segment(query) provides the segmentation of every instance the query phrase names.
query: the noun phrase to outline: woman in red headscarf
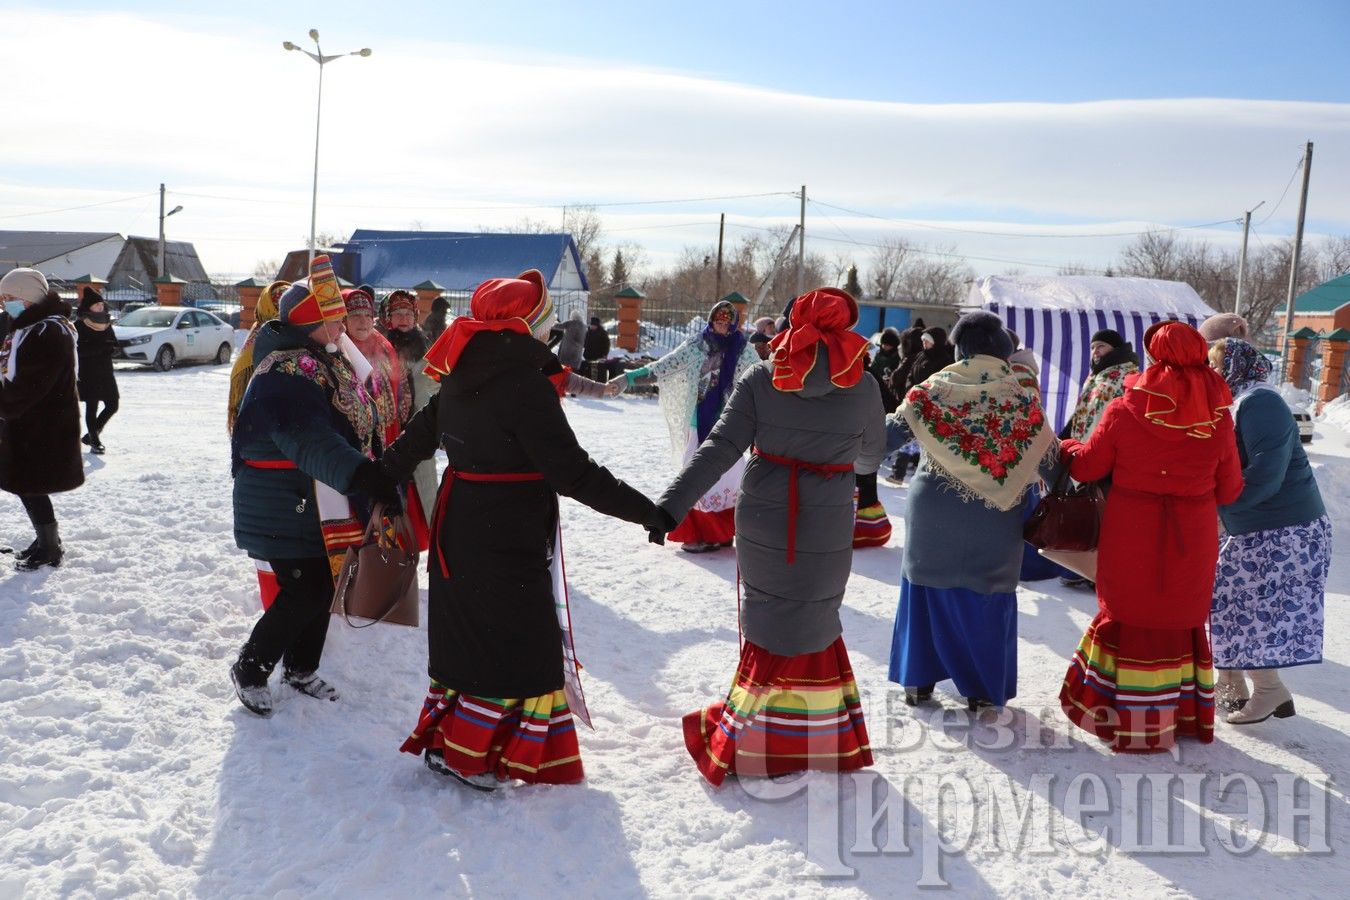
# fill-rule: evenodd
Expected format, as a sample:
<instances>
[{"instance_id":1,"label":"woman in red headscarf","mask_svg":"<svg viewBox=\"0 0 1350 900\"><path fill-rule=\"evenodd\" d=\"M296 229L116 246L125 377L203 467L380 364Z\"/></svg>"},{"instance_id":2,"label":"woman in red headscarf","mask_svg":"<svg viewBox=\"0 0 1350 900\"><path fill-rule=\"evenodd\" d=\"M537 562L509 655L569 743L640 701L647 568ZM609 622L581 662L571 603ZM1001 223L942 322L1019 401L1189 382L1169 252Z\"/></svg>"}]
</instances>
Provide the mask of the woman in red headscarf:
<instances>
[{"instance_id":1,"label":"woman in red headscarf","mask_svg":"<svg viewBox=\"0 0 1350 900\"><path fill-rule=\"evenodd\" d=\"M858 317L857 303L846 292L824 287L797 298L789 308L787 329L771 340L771 360L756 365L739 380L709 436L658 502L672 528L748 449L752 454L741 478L735 516L735 547L744 590L740 619L745 631L739 666L726 700L684 716L685 743L701 774L716 786L729 774L768 776L806 769L847 770L870 766L872 759L857 690L843 638L839 611L852 563L854 474L875 474L884 453L885 431L878 382L863 377L866 339L851 330Z\"/></svg>"},{"instance_id":2,"label":"woman in red headscarf","mask_svg":"<svg viewBox=\"0 0 1350 900\"><path fill-rule=\"evenodd\" d=\"M430 769L488 791L507 778L540 783L572 783L584 777L572 713L586 719L571 649L558 538L558 494L565 495L608 515L649 526L658 516L652 502L588 457L566 421L559 400L567 374L545 344L555 317L542 274L532 269L518 277L487 280L474 291L470 315L455 319L427 353L427 373L439 379L439 389L383 457L384 470L401 481L439 448L449 457L431 524L428 640L431 687L419 722L401 750L423 755Z\"/></svg>"},{"instance_id":3,"label":"woman in red headscarf","mask_svg":"<svg viewBox=\"0 0 1350 900\"><path fill-rule=\"evenodd\" d=\"M1127 378L1125 395L1110 402L1087 443L1066 439L1062 451L1074 479L1083 483L1112 478L1100 534L1097 579L1099 611L1080 643L1060 691L1061 704L1071 721L1123 751L1153 752L1171 749L1178 733L1213 741L1214 702L1212 657L1205 628L1210 609L1218 550L1216 508L1233 502L1242 491L1242 475L1229 408L1233 400L1225 380L1208 366L1206 341L1191 325L1173 321L1154 324L1143 337L1151 365L1140 375Z\"/></svg>"}]
</instances>

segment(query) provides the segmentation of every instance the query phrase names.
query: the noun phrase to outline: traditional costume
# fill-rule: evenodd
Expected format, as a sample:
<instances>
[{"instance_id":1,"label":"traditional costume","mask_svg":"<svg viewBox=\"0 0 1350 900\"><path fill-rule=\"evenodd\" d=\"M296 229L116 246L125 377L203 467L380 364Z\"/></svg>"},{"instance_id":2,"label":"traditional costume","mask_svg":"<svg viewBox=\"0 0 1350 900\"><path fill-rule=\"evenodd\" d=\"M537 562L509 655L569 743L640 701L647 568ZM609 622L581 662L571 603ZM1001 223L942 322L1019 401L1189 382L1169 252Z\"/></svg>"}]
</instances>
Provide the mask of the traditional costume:
<instances>
[{"instance_id":1,"label":"traditional costume","mask_svg":"<svg viewBox=\"0 0 1350 900\"><path fill-rule=\"evenodd\" d=\"M556 318L542 275L533 269L516 278L490 279L474 290L470 315L455 319L427 353L427 371L440 379L439 392L417 413L382 460L387 473L402 480L440 447L449 457L433 516L428 609L429 693L413 732L400 749L423 756L429 768L481 789L491 789L504 778L534 783L572 783L584 777L572 714L586 718L568 622L557 495L569 496L605 514L644 524L656 518L651 502L592 460L578 444L559 403L566 374L542 340Z\"/></svg>"},{"instance_id":2,"label":"traditional costume","mask_svg":"<svg viewBox=\"0 0 1350 900\"><path fill-rule=\"evenodd\" d=\"M895 621L889 678L905 686L911 704L927 701L936 683L951 678L972 709L984 705L1002 706L1016 694L1017 587L1023 551L1022 528L1031 486L1038 478L1054 473L1054 436L1041 406L1039 393L1024 373L1014 371L1006 362L1013 349L1000 319L989 312L964 315L952 332L958 360L909 390L897 415L922 447L922 460L908 492L907 534L900 597Z\"/></svg>"},{"instance_id":3,"label":"traditional costume","mask_svg":"<svg viewBox=\"0 0 1350 900\"><path fill-rule=\"evenodd\" d=\"M659 400L670 431L671 445L680 466L687 464L714 427L737 380L748 369L761 361L739 326L739 314L733 304L721 300L711 308L705 328L659 360L625 374L627 387L641 379L654 378L660 387ZM736 491L745 467L743 461L730 465L721 478L711 485L669 539L685 545L684 549L697 553L731 545L735 532ZM731 328L727 334L719 334L713 327L714 316L731 315Z\"/></svg>"},{"instance_id":4,"label":"traditional costume","mask_svg":"<svg viewBox=\"0 0 1350 900\"><path fill-rule=\"evenodd\" d=\"M278 280L267 285L260 294L255 307L255 322L236 356L231 370L229 395L227 406L227 430L232 433L236 418L255 365L254 345L261 327L278 316L278 300L291 283Z\"/></svg>"},{"instance_id":5,"label":"traditional costume","mask_svg":"<svg viewBox=\"0 0 1350 900\"><path fill-rule=\"evenodd\" d=\"M738 667L727 699L684 716L685 743L701 774L716 786L728 775L773 775L806 769L847 770L870 766L872 757L856 686L843 639L839 611L852 564L853 474L874 474L884 454L885 435L879 390L874 379L863 377L864 338L850 330L859 316L855 301L843 291L825 287L798 298L791 307L788 328L773 339L771 361L757 364L740 380L715 426L658 503L673 525L731 470L743 470L735 516L736 553L744 591L740 613L745 635Z\"/></svg>"},{"instance_id":6,"label":"traditional costume","mask_svg":"<svg viewBox=\"0 0 1350 900\"><path fill-rule=\"evenodd\" d=\"M1242 477L1229 407L1233 403L1228 385L1206 363L1206 342L1190 325L1171 321L1153 325L1144 335L1151 364L1142 374L1127 381L1126 395L1110 403L1088 442L1066 439L1062 450L1073 478L1083 483L1112 478L1100 532L1097 579L1099 611L1080 643L1060 690L1060 703L1071 721L1122 751L1166 751L1180 734L1213 741L1214 701L1210 644L1205 629L1213 593L1218 544L1214 537L1218 506L1234 502L1242 490Z\"/></svg>"},{"instance_id":7,"label":"traditional costume","mask_svg":"<svg viewBox=\"0 0 1350 900\"><path fill-rule=\"evenodd\" d=\"M1101 419L1108 404L1124 394L1126 377L1139 373L1138 360L1132 348L1116 331L1106 329L1092 335L1092 343L1101 342L1110 345L1112 349L1090 363L1090 376L1084 383L1075 409L1061 436L1086 441Z\"/></svg>"}]
</instances>

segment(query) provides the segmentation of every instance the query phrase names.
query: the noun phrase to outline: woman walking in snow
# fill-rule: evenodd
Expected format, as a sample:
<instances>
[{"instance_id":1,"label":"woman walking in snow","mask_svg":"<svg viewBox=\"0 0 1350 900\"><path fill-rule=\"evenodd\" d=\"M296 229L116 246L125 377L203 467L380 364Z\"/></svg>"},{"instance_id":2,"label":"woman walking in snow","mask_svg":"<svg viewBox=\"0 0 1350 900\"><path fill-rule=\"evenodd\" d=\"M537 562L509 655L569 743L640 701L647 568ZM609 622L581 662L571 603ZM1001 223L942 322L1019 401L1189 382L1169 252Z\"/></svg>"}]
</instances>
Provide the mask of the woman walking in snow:
<instances>
[{"instance_id":1,"label":"woman walking in snow","mask_svg":"<svg viewBox=\"0 0 1350 900\"><path fill-rule=\"evenodd\" d=\"M838 615L852 562L853 474L874 474L884 452L885 437L879 392L874 380L864 376L865 339L850 330L859 317L856 302L844 291L823 287L798 298L789 306L787 328L772 339L772 362L755 366L738 382L714 429L658 503L671 528L729 469L743 468L736 517L736 554L745 592L740 614L745 633L739 664L726 700L684 716L685 743L701 774L716 786L729 774L767 776L806 769L847 770L869 766L873 758ZM752 453L748 465L740 462L747 449Z\"/></svg>"},{"instance_id":2,"label":"woman walking in snow","mask_svg":"<svg viewBox=\"0 0 1350 900\"><path fill-rule=\"evenodd\" d=\"M1170 750L1178 734L1193 736L1206 743L1213 741L1213 667L1206 625L1213 595L1218 544L1214 537L1218 507L1234 502L1242 491L1242 476L1229 408L1233 400L1227 383L1208 366L1205 340L1188 324L1172 321L1154 324L1143 337L1151 363L1141 375L1127 380L1125 394L1110 403L1087 443L1068 438L1061 447L1073 478L1083 483L1112 478L1100 529L1097 587L1099 610L1082 639L1061 687L1060 704L1071 721L1121 751L1154 752Z\"/></svg>"},{"instance_id":3,"label":"woman walking in snow","mask_svg":"<svg viewBox=\"0 0 1350 900\"><path fill-rule=\"evenodd\" d=\"M23 571L60 566L64 553L50 494L73 490L85 482L79 440L80 430L76 370L76 333L69 320L70 306L49 289L45 276L34 268L15 268L0 278L0 299L13 322L0 348L0 455L0 489L19 496L37 535L30 547L16 554L16 568Z\"/></svg>"},{"instance_id":4,"label":"woman walking in snow","mask_svg":"<svg viewBox=\"0 0 1350 900\"><path fill-rule=\"evenodd\" d=\"M1056 466L1055 439L1042 410L1039 391L1007 362L1013 347L1000 317L986 311L964 315L952 331L957 361L910 390L896 415L924 448L922 460L908 492L907 535L888 677L904 686L908 704L930 701L937 682L950 678L971 709L1003 705L1017 693L1017 623L1016 592L1023 552L1023 522L1033 481L1053 476Z\"/></svg>"},{"instance_id":5,"label":"woman walking in snow","mask_svg":"<svg viewBox=\"0 0 1350 900\"><path fill-rule=\"evenodd\" d=\"M95 455L106 452L100 436L102 431L119 407L119 395L112 362L117 346L117 340L111 326L111 319L103 298L89 287L85 287L76 314L77 352L79 365L78 378L78 392L85 405L86 434L81 439Z\"/></svg>"},{"instance_id":6,"label":"woman walking in snow","mask_svg":"<svg viewBox=\"0 0 1350 900\"><path fill-rule=\"evenodd\" d=\"M545 343L556 317L541 273L532 269L517 277L486 280L473 293L470 315L455 319L427 355L428 371L440 377L439 391L410 423L381 461L389 475L405 480L415 466L442 448L449 458L433 516L429 573L428 670L431 686L416 728L400 749L422 756L429 768L477 789L490 790L510 777L532 783L574 783L584 777L567 688L571 688L558 609L565 611L557 495L570 497L604 514L651 526L658 518L652 502L592 460L576 440L560 405L566 373Z\"/></svg>"},{"instance_id":7,"label":"woman walking in snow","mask_svg":"<svg viewBox=\"0 0 1350 900\"><path fill-rule=\"evenodd\" d=\"M732 303L720 300L709 312L706 327L659 360L619 376L622 388L652 378L660 385L659 399L670 431L672 449L680 458L680 465L686 465L711 432L737 380L748 369L761 361L739 326L739 314ZM669 539L682 544L685 552L700 553L731 546L734 537L736 493L745 466L743 461L731 465L720 479L710 486Z\"/></svg>"},{"instance_id":8,"label":"woman walking in snow","mask_svg":"<svg viewBox=\"0 0 1350 900\"><path fill-rule=\"evenodd\" d=\"M264 578L274 579L277 593L253 629L230 672L239 700L250 711L266 718L274 709L267 681L279 661L283 664L283 681L301 693L320 699L338 700L337 690L316 674L325 644L336 572L348 547L360 541L365 501L375 500L397 509L400 501L396 485L371 458L377 437L378 417L353 363L339 348L345 308L333 278L330 291L312 292L308 281L291 284L279 299L279 318L261 327L254 348L258 363L242 402L232 435L234 531L237 545L257 561ZM323 256L316 258L316 282L332 278ZM346 498L356 494L356 506Z\"/></svg>"},{"instance_id":9,"label":"woman walking in snow","mask_svg":"<svg viewBox=\"0 0 1350 900\"><path fill-rule=\"evenodd\" d=\"M1233 411L1244 487L1237 500L1218 509L1227 536L1222 537L1209 624L1216 675L1216 701L1232 724L1249 724L1295 714L1292 696L1281 680L1278 669L1322 662L1325 587L1332 549L1331 525L1289 407L1267 380L1272 365L1254 346L1238 338L1219 339L1210 350L1210 362L1224 377L1234 397ZM1243 670L1255 688L1249 694Z\"/></svg>"}]
</instances>

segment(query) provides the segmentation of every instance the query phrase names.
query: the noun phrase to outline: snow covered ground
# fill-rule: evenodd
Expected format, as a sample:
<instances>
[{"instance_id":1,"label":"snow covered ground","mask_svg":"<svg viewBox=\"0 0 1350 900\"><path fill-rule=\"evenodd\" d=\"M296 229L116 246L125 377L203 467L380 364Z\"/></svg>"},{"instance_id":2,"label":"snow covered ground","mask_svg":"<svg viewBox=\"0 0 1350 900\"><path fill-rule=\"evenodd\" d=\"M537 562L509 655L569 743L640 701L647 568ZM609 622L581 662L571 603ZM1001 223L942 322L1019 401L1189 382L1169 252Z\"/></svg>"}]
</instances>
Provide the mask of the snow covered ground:
<instances>
[{"instance_id":1,"label":"snow covered ground","mask_svg":"<svg viewBox=\"0 0 1350 900\"><path fill-rule=\"evenodd\" d=\"M224 415L227 368L197 367L167 373L121 372L122 411L105 432L108 455L87 458L87 484L55 499L69 555L62 569L32 574L0 572L0 896L247 897L766 895L894 896L945 883L964 896L1335 896L1350 877L1344 785L1350 784L1350 641L1346 627L1350 574L1350 416L1328 416L1311 451L1341 541L1332 572L1325 662L1288 673L1300 715L1240 729L1221 723L1215 745L1184 745L1177 757L1114 756L1072 730L1056 707L1058 684L1095 603L1093 596L1044 582L1020 591L1020 694L1003 714L972 722L945 684L941 710L909 711L885 679L903 544L903 490L882 488L897 531L889 547L858 552L843 619L878 761L869 773L707 787L682 748L679 717L725 693L737 657L733 556L694 557L647 544L642 530L564 503L573 614L595 728L580 735L588 778L580 787L523 787L481 796L451 786L396 749L414 723L425 689L423 632L383 626L357 632L334 620L322 670L345 692L341 704L323 704L281 689L274 719L252 718L234 700L225 671L258 613L253 566L233 545ZM646 492L657 493L674 473L655 401L567 401L574 428L593 454ZM0 540L27 544L29 527L17 502L0 496Z\"/></svg>"}]
</instances>

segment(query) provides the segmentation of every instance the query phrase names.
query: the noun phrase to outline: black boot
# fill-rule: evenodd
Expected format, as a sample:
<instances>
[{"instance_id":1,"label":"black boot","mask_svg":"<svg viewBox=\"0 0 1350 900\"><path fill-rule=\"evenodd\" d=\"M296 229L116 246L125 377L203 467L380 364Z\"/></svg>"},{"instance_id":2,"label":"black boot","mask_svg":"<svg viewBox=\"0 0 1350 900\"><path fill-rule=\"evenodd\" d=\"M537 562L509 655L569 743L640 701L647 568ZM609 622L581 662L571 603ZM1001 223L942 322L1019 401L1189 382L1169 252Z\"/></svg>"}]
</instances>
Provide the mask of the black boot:
<instances>
[{"instance_id":1,"label":"black boot","mask_svg":"<svg viewBox=\"0 0 1350 900\"><path fill-rule=\"evenodd\" d=\"M63 558L63 548L60 541L57 523L53 522L37 526L37 543L18 558L16 569L20 571L32 571L47 566L54 568L59 567Z\"/></svg>"},{"instance_id":2,"label":"black boot","mask_svg":"<svg viewBox=\"0 0 1350 900\"><path fill-rule=\"evenodd\" d=\"M104 454L106 449L102 442L100 433L93 432L89 435L90 439L89 444L90 450L93 454L100 455Z\"/></svg>"}]
</instances>

